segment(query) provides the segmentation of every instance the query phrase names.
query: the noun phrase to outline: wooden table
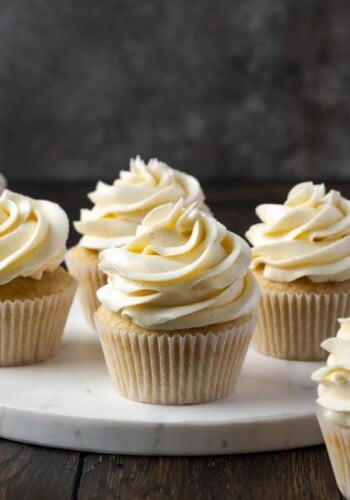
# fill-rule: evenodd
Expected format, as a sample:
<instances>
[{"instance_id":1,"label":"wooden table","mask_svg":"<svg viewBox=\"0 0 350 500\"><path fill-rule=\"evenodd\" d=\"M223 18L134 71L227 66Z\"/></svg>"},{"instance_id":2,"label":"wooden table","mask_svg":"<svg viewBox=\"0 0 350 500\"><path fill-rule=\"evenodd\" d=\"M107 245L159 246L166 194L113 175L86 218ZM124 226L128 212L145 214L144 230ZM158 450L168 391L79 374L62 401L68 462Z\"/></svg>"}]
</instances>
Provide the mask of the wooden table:
<instances>
[{"instance_id":1,"label":"wooden table","mask_svg":"<svg viewBox=\"0 0 350 500\"><path fill-rule=\"evenodd\" d=\"M89 499L214 499L265 500L304 499L331 500L342 498L336 486L325 448L320 446L296 450L243 455L199 457L143 457L95 454L46 448L0 440L0 500L43 499L56 500ZM267 183L248 185L230 181L213 183L204 187L207 194L207 200L217 218L237 233L243 235L248 226L255 221L254 208L259 202L282 202L291 184L275 184ZM73 220L77 218L81 207L89 206L85 195L95 187L93 183L84 182L77 184L42 184L16 183L10 188L32 196L51 199L61 204ZM350 185L333 185L327 187L339 188L346 196L350 197ZM72 230L70 245L78 239Z\"/></svg>"}]
</instances>

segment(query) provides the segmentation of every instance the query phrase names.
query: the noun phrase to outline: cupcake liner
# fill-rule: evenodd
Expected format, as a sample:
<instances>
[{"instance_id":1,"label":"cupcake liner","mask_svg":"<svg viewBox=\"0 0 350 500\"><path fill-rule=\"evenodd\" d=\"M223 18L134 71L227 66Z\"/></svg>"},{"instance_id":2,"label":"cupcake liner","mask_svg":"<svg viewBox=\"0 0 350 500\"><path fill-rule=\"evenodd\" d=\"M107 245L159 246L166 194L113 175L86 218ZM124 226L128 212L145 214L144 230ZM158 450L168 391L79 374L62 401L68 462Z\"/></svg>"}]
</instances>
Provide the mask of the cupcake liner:
<instances>
[{"instance_id":1,"label":"cupcake liner","mask_svg":"<svg viewBox=\"0 0 350 500\"><path fill-rule=\"evenodd\" d=\"M227 328L223 323L221 333L171 334L137 333L108 326L95 318L109 374L117 391L127 398L147 403L180 405L187 404L202 403L224 397L231 392L240 372L258 316L254 313L248 322L236 327Z\"/></svg>"},{"instance_id":2,"label":"cupcake liner","mask_svg":"<svg viewBox=\"0 0 350 500\"><path fill-rule=\"evenodd\" d=\"M350 500L350 456L349 452L350 448L350 427L342 426L336 422L326 417L326 410L321 407L317 407L317 415L329 456L338 487L344 497Z\"/></svg>"},{"instance_id":3,"label":"cupcake liner","mask_svg":"<svg viewBox=\"0 0 350 500\"><path fill-rule=\"evenodd\" d=\"M67 317L73 300L77 285L75 281L64 290L56 294L33 299L17 300L13 301L7 300L0 303L0 366L12 366L36 363L47 359L57 352L59 347Z\"/></svg>"},{"instance_id":4,"label":"cupcake liner","mask_svg":"<svg viewBox=\"0 0 350 500\"><path fill-rule=\"evenodd\" d=\"M99 288L107 283L106 276L100 271L95 263L86 262L71 258L68 251L66 255L66 263L70 273L79 281L78 294L85 319L90 326L95 329L94 313L98 308L100 304L97 298L96 293Z\"/></svg>"},{"instance_id":5,"label":"cupcake liner","mask_svg":"<svg viewBox=\"0 0 350 500\"><path fill-rule=\"evenodd\" d=\"M350 294L344 293L322 294L306 294L282 292L273 292L262 289L259 305L259 321L253 337L253 343L259 352L277 358L297 360L325 360L328 354L320 347L320 343L328 337L335 336L337 331L337 318L350 316Z\"/></svg>"}]
</instances>

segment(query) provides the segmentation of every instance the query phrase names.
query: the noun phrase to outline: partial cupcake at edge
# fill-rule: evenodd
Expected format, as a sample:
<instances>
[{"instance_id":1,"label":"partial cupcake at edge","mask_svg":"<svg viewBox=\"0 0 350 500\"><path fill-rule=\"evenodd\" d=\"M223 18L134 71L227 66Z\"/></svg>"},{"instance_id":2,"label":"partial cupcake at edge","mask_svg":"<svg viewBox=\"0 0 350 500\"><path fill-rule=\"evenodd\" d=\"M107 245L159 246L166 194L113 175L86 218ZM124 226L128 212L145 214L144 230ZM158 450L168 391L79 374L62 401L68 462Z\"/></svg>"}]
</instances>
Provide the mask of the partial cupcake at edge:
<instances>
[{"instance_id":1,"label":"partial cupcake at edge","mask_svg":"<svg viewBox=\"0 0 350 500\"><path fill-rule=\"evenodd\" d=\"M198 181L194 177L172 168L167 164L152 158L147 164L138 156L130 161L130 170L120 172L119 177L110 185L103 182L98 182L95 191L89 194L89 198L94 205L91 209L82 209L80 219L74 223L75 228L82 236L78 244L67 252L66 263L69 270L78 280L80 285L78 292L85 317L89 324L94 327L94 313L99 305L96 295L96 290L106 283L105 275L98 269L98 257L101 250L111 247L119 247L129 242L135 235L136 229L146 214L153 208L165 203L178 201L181 197L185 206L195 203L203 209L208 210L204 202L205 197Z\"/></svg>"},{"instance_id":2,"label":"partial cupcake at edge","mask_svg":"<svg viewBox=\"0 0 350 500\"><path fill-rule=\"evenodd\" d=\"M320 347L320 343L329 336L335 336L337 318L350 316L350 201L346 199L337 191L332 190L327 193L324 185L305 182L295 186L289 193L284 204L264 204L257 207L256 212L262 222L251 227L245 235L253 247L253 260L252 269L261 289L261 298L259 304L259 319L257 328L252 341L260 353L279 358L301 360L325 360L325 353Z\"/></svg>"},{"instance_id":3,"label":"partial cupcake at edge","mask_svg":"<svg viewBox=\"0 0 350 500\"><path fill-rule=\"evenodd\" d=\"M313 373L312 379L318 383L317 415L329 456L339 489L346 498L350 500L350 457L349 453L350 447L350 318L339 319L340 327L336 337L327 338L322 344L322 348L329 353L326 366L319 369Z\"/></svg>"},{"instance_id":4,"label":"partial cupcake at edge","mask_svg":"<svg viewBox=\"0 0 350 500\"><path fill-rule=\"evenodd\" d=\"M201 403L221 398L231 392L240 372L257 320L258 285L249 267L251 260L251 250L244 240L228 230L208 213L203 212L194 205L188 207L181 200L152 209L137 228L135 236L121 248L112 248L101 251L99 269L108 276L108 283L98 290L97 295L102 304L96 313L95 318L109 374L118 392L128 398L148 403L169 404Z\"/></svg>"},{"instance_id":5,"label":"partial cupcake at edge","mask_svg":"<svg viewBox=\"0 0 350 500\"><path fill-rule=\"evenodd\" d=\"M0 198L0 366L10 366L30 364L45 360L54 354L59 348L65 324L77 285L75 279L60 266L65 254L69 227L68 216L57 204L44 200L36 200L5 189Z\"/></svg>"}]
</instances>

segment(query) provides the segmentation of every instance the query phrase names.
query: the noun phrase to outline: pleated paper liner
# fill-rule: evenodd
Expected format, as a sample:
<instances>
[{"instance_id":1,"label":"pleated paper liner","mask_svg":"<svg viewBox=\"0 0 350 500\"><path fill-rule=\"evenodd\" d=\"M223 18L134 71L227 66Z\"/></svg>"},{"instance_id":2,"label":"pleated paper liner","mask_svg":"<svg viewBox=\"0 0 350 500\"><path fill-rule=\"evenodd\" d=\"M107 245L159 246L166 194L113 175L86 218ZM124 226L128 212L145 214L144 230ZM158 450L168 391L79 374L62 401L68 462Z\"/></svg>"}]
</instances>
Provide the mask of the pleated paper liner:
<instances>
[{"instance_id":1,"label":"pleated paper liner","mask_svg":"<svg viewBox=\"0 0 350 500\"><path fill-rule=\"evenodd\" d=\"M106 277L98 268L98 256L95 260L79 259L80 256L75 254L76 246L67 252L65 260L70 273L77 279L79 283L78 294L85 319L91 327L95 328L94 314L98 308L100 304L97 298L96 293L99 288L106 284Z\"/></svg>"},{"instance_id":2,"label":"pleated paper liner","mask_svg":"<svg viewBox=\"0 0 350 500\"><path fill-rule=\"evenodd\" d=\"M258 308L259 312L259 321L253 337L253 343L259 352L272 357L295 360L325 360L328 354L320 346L321 342L328 337L335 336L338 328L337 318L350 316L350 293L300 293L274 292L262 289Z\"/></svg>"},{"instance_id":3,"label":"pleated paper liner","mask_svg":"<svg viewBox=\"0 0 350 500\"><path fill-rule=\"evenodd\" d=\"M257 320L256 312L246 318L247 320L238 326L234 326L234 322L224 323L211 330L207 326L201 334L200 328L192 329L191 333L150 333L136 326L134 332L126 320L124 329L122 318L118 327L108 325L99 313L102 308L96 313L95 318L109 374L117 391L122 395L130 399L148 403L174 405L201 403L222 398L231 392L238 378Z\"/></svg>"},{"instance_id":4,"label":"pleated paper liner","mask_svg":"<svg viewBox=\"0 0 350 500\"><path fill-rule=\"evenodd\" d=\"M0 303L0 367L31 364L43 361L55 354L59 347L67 318L77 286L76 281L72 279L71 283L64 290L57 293L33 299L16 300L12 301L6 300Z\"/></svg>"},{"instance_id":5,"label":"pleated paper liner","mask_svg":"<svg viewBox=\"0 0 350 500\"><path fill-rule=\"evenodd\" d=\"M318 405L317 411L317 415L329 456L338 487L342 494L348 499L350 499L350 427L343 426L326 416L326 410Z\"/></svg>"}]
</instances>

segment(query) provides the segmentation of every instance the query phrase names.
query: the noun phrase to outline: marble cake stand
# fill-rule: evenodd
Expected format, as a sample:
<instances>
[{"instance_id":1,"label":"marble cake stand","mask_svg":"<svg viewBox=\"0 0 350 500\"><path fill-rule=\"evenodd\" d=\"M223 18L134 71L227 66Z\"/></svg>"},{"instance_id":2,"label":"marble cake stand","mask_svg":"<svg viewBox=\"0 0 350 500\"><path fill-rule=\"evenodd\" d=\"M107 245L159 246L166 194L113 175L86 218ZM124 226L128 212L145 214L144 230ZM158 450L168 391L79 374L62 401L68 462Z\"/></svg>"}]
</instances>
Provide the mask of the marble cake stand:
<instances>
[{"instance_id":1,"label":"marble cake stand","mask_svg":"<svg viewBox=\"0 0 350 500\"><path fill-rule=\"evenodd\" d=\"M316 388L310 380L310 373L318 367L319 363L289 362L265 357L250 349L236 390L230 397L208 404L181 407L148 405L129 401L117 395L112 387L105 366L97 335L87 327L77 303L75 303L70 314L62 347L59 353L49 361L34 366L0 369L0 436L19 441L71 449L128 454L163 455L186 455L219 454L266 451L320 444L322 439L315 415Z\"/></svg>"}]
</instances>

